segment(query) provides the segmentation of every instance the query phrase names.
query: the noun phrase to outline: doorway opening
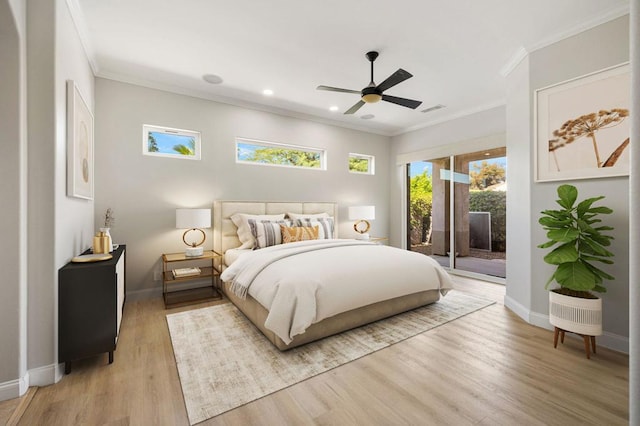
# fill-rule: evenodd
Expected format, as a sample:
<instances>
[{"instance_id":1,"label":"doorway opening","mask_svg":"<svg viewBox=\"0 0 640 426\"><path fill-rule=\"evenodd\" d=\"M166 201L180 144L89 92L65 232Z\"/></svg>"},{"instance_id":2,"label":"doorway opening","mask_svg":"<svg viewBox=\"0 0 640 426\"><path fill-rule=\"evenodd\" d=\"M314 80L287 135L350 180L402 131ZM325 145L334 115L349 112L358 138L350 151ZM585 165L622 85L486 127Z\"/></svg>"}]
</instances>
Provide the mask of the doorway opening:
<instances>
[{"instance_id":1,"label":"doorway opening","mask_svg":"<svg viewBox=\"0 0 640 426\"><path fill-rule=\"evenodd\" d=\"M501 282L506 278L506 197L507 191L506 172L507 168L506 151L505 147L414 162L407 164L408 227L407 246L410 250L422 253L433 258L446 268L464 275L481 276Z\"/></svg>"}]
</instances>

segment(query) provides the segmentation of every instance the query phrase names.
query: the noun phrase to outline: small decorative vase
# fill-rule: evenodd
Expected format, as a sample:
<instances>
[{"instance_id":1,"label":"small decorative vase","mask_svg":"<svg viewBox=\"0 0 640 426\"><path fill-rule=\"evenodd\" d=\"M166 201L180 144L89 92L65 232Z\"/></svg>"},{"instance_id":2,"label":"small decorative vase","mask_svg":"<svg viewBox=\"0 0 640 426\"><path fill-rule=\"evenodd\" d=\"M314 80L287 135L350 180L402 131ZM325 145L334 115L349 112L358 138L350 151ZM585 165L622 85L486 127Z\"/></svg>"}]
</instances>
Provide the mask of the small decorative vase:
<instances>
[{"instance_id":1,"label":"small decorative vase","mask_svg":"<svg viewBox=\"0 0 640 426\"><path fill-rule=\"evenodd\" d=\"M107 238L108 239L107 246L108 248L109 246L109 252L110 254L113 250L113 247L112 238L110 234L110 228L106 227L107 228L99 228L101 232L103 232Z\"/></svg>"}]
</instances>

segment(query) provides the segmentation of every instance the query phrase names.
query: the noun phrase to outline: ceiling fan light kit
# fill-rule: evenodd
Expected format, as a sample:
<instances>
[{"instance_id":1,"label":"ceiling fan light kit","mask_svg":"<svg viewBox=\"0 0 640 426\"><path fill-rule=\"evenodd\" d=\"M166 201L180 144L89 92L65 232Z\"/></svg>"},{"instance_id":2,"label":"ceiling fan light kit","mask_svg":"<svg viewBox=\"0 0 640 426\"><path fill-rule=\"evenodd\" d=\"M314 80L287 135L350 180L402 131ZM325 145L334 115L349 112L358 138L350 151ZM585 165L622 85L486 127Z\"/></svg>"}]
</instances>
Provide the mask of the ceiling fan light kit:
<instances>
[{"instance_id":1,"label":"ceiling fan light kit","mask_svg":"<svg viewBox=\"0 0 640 426\"><path fill-rule=\"evenodd\" d=\"M380 84L376 85L374 82L374 62L379 55L377 51L371 51L366 53L366 57L370 61L371 71L371 79L369 85L360 91L321 85L317 87L318 90L335 91L333 92L360 94L361 99L343 114L353 114L359 110L365 103L376 103L382 100L409 108L415 109L423 102L410 99L386 95L382 92L412 77L412 74L402 69L399 69Z\"/></svg>"}]
</instances>

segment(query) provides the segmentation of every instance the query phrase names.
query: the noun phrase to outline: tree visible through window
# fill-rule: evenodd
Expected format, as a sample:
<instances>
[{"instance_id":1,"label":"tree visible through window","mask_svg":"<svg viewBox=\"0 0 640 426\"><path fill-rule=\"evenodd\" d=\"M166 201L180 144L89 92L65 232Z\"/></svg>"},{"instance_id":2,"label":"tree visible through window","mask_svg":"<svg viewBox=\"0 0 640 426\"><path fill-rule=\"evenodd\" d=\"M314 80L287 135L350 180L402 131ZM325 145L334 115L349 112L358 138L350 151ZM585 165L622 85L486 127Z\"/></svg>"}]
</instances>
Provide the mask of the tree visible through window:
<instances>
[{"instance_id":1,"label":"tree visible through window","mask_svg":"<svg viewBox=\"0 0 640 426\"><path fill-rule=\"evenodd\" d=\"M236 161L240 163L247 163L276 166L317 169L325 170L325 151L320 149L280 144L268 142L243 139L236 139Z\"/></svg>"},{"instance_id":2,"label":"tree visible through window","mask_svg":"<svg viewBox=\"0 0 640 426\"><path fill-rule=\"evenodd\" d=\"M150 155L179 158L196 159L200 160L200 133L194 131L168 128L156 126L144 125L143 150L144 155Z\"/></svg>"},{"instance_id":3,"label":"tree visible through window","mask_svg":"<svg viewBox=\"0 0 640 426\"><path fill-rule=\"evenodd\" d=\"M353 173L374 174L374 157L369 155L349 153L349 171Z\"/></svg>"}]
</instances>

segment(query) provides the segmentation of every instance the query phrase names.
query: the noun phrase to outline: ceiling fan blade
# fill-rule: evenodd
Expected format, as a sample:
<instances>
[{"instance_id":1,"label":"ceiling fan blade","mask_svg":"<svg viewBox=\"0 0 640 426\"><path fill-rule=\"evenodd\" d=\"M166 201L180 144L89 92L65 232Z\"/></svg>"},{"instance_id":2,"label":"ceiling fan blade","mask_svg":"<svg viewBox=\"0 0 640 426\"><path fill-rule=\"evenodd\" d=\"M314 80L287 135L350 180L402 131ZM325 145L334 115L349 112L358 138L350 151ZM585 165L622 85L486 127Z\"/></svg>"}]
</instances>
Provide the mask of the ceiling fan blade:
<instances>
[{"instance_id":1,"label":"ceiling fan blade","mask_svg":"<svg viewBox=\"0 0 640 426\"><path fill-rule=\"evenodd\" d=\"M319 85L318 87L317 85L317 90L321 90L339 92L346 93L361 94L361 92L355 90L345 89L333 87L321 85Z\"/></svg>"},{"instance_id":2,"label":"ceiling fan blade","mask_svg":"<svg viewBox=\"0 0 640 426\"><path fill-rule=\"evenodd\" d=\"M365 103L364 101L360 100L349 109L348 110L343 113L345 114L353 114L359 110Z\"/></svg>"},{"instance_id":3,"label":"ceiling fan blade","mask_svg":"<svg viewBox=\"0 0 640 426\"><path fill-rule=\"evenodd\" d=\"M382 100L410 108L415 109L422 103L422 101L418 101L405 98L401 98L382 94Z\"/></svg>"},{"instance_id":4,"label":"ceiling fan blade","mask_svg":"<svg viewBox=\"0 0 640 426\"><path fill-rule=\"evenodd\" d=\"M399 69L376 87L381 93L388 89L412 77L412 74L402 69Z\"/></svg>"}]
</instances>

